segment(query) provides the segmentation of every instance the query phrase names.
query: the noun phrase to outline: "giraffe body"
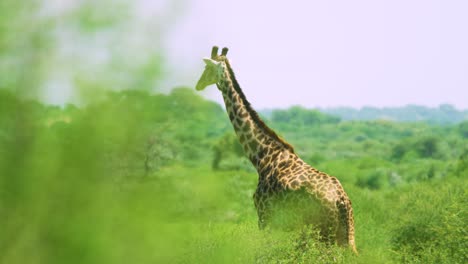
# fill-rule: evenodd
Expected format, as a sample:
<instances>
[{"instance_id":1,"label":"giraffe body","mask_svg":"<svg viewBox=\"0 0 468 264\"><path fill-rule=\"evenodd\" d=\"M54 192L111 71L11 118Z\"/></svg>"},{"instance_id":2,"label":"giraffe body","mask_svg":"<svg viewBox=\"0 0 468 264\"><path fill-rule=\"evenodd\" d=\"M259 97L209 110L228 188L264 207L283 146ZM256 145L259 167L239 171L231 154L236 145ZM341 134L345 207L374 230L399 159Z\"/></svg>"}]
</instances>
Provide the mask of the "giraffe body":
<instances>
[{"instance_id":1,"label":"giraffe body","mask_svg":"<svg viewBox=\"0 0 468 264\"><path fill-rule=\"evenodd\" d=\"M294 151L293 147L282 139L264 123L250 105L236 80L234 73L226 56L228 48L224 48L221 55L217 55L218 48L214 46L210 59L204 59L206 66L205 70L197 85L197 90L201 90L214 83L222 93L228 114L237 136L246 154L258 172L259 180L257 188L254 194L254 203L257 210L259 228L263 229L269 225L274 227L293 228L298 225L311 224L320 228L321 234L325 239L334 240L341 245L348 245L355 253L354 228L353 212L351 202L340 183L336 178L319 171L304 162Z\"/></svg>"}]
</instances>

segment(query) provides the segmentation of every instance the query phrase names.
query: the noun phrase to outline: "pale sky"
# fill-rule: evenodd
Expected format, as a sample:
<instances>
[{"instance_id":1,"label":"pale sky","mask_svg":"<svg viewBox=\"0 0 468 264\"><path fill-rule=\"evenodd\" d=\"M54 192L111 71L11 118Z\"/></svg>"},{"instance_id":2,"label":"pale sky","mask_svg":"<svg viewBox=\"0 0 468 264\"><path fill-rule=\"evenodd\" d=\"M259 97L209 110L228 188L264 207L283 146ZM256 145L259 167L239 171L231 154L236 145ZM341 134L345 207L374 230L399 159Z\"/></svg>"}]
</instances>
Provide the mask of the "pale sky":
<instances>
[{"instance_id":1,"label":"pale sky","mask_svg":"<svg viewBox=\"0 0 468 264\"><path fill-rule=\"evenodd\" d=\"M212 46L229 47L228 54L239 82L247 97L255 108L287 107L293 105L302 105L307 107L350 106L356 107L369 106L402 106L408 104L435 106L444 103L450 103L461 109L468 109L468 1L428 0L403 0L381 1L376 0L336 1L249 1L245 0L227 1L194 0L184 4L184 12L173 26L165 45L169 52L166 58L172 73L164 83L168 88L181 85L194 87L204 67L201 57L208 57ZM222 102L220 92L213 86L203 92L206 97Z\"/></svg>"}]
</instances>

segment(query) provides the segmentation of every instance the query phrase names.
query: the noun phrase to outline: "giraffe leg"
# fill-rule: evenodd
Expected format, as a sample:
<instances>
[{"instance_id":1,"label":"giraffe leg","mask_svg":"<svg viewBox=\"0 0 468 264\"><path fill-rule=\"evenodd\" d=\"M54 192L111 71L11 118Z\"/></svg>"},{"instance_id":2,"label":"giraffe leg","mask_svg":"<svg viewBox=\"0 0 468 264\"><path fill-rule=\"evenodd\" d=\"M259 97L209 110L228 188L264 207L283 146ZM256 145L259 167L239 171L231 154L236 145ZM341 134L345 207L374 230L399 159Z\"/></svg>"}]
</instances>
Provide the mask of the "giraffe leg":
<instances>
[{"instance_id":1,"label":"giraffe leg","mask_svg":"<svg viewBox=\"0 0 468 264\"><path fill-rule=\"evenodd\" d=\"M254 203L257 210L258 220L258 226L260 230L266 229L265 228L269 220L269 211L266 205L266 201L256 192L253 197L254 199Z\"/></svg>"},{"instance_id":2,"label":"giraffe leg","mask_svg":"<svg viewBox=\"0 0 468 264\"><path fill-rule=\"evenodd\" d=\"M267 207L263 206L258 208L257 207L258 221L258 226L260 230L264 230L270 221L270 211Z\"/></svg>"},{"instance_id":3,"label":"giraffe leg","mask_svg":"<svg viewBox=\"0 0 468 264\"><path fill-rule=\"evenodd\" d=\"M337 241L338 244L344 246L348 246L352 249L355 254L358 254L355 244L354 237L354 224L353 213L350 200L346 198L342 197L336 204L338 209L338 218Z\"/></svg>"},{"instance_id":4,"label":"giraffe leg","mask_svg":"<svg viewBox=\"0 0 468 264\"><path fill-rule=\"evenodd\" d=\"M259 215L258 224L258 226L260 230L264 230L266 226L267 223L266 222L264 218Z\"/></svg>"},{"instance_id":5,"label":"giraffe leg","mask_svg":"<svg viewBox=\"0 0 468 264\"><path fill-rule=\"evenodd\" d=\"M341 201L337 201L336 203L338 210L338 222L337 220L338 226L336 236L337 242L339 245L344 246L348 244L348 236L349 232L348 219L348 213L346 205Z\"/></svg>"},{"instance_id":6,"label":"giraffe leg","mask_svg":"<svg viewBox=\"0 0 468 264\"><path fill-rule=\"evenodd\" d=\"M336 218L331 216L326 218L329 218L323 222L320 227L320 232L322 241L327 242L325 243L333 244L336 239Z\"/></svg>"}]
</instances>

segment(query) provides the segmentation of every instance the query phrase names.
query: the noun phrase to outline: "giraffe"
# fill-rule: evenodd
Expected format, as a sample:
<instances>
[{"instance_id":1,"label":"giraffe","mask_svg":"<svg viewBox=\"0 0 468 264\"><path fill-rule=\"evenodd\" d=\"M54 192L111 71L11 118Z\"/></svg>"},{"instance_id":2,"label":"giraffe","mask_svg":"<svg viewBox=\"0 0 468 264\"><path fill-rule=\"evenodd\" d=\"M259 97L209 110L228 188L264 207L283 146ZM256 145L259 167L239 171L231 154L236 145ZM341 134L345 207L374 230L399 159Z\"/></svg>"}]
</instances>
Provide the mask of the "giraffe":
<instances>
[{"instance_id":1,"label":"giraffe","mask_svg":"<svg viewBox=\"0 0 468 264\"><path fill-rule=\"evenodd\" d=\"M267 226L286 228L293 228L299 225L310 224L319 227L321 236L328 241L336 241L337 244L348 247L357 254L354 236L354 222L351 202L338 179L320 171L305 163L295 152L293 147L279 136L265 124L247 100L236 79L229 61L226 56L229 48L223 48L221 54L218 56L218 47L213 46L210 58L204 58L205 69L196 86L196 90L202 90L213 83L221 91L229 118L246 155L257 170L259 178L257 187L253 197L258 216L258 227L263 230Z\"/></svg>"}]
</instances>

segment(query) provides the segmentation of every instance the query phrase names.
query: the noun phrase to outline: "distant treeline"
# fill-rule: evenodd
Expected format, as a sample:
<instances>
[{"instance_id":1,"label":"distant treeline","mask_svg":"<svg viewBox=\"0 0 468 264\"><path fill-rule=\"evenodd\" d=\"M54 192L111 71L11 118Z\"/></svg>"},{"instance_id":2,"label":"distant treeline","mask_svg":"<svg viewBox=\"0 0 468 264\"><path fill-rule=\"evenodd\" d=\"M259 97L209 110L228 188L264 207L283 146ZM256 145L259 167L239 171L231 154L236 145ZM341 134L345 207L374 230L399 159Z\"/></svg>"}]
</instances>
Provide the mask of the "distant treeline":
<instances>
[{"instance_id":1,"label":"distant treeline","mask_svg":"<svg viewBox=\"0 0 468 264\"><path fill-rule=\"evenodd\" d=\"M365 107L358 109L347 107L328 108L318 109L322 112L340 117L344 120L390 120L404 122L417 122L421 121L436 124L456 124L468 119L468 110L458 110L449 104L443 104L438 107L433 108L429 107L414 105L409 105L402 107L386 107L382 108L370 107Z\"/></svg>"},{"instance_id":2,"label":"distant treeline","mask_svg":"<svg viewBox=\"0 0 468 264\"><path fill-rule=\"evenodd\" d=\"M431 124L456 124L468 120L468 110L458 110L453 106L449 104L443 104L438 107L430 107L415 105L409 105L402 107L385 107L381 108L373 107L363 107L359 109L348 107L341 107L319 108L317 110L324 113L338 117L343 120L386 120L400 122L425 122ZM267 109L260 112L265 116L270 117L273 112L271 109Z\"/></svg>"}]
</instances>

